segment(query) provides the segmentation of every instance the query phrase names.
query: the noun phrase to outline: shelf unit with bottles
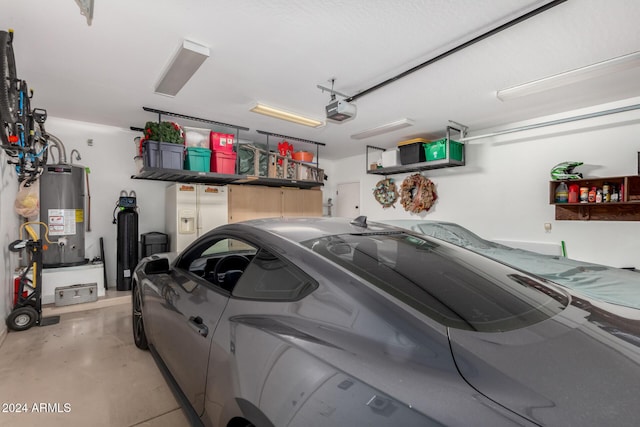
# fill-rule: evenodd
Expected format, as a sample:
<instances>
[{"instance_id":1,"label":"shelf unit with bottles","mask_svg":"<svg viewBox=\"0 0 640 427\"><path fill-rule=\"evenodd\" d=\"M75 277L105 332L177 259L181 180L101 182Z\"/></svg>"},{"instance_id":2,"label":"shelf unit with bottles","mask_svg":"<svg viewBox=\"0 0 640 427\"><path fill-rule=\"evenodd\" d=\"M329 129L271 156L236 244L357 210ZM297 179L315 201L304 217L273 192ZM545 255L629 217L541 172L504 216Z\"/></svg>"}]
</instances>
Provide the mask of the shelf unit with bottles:
<instances>
[{"instance_id":1,"label":"shelf unit with bottles","mask_svg":"<svg viewBox=\"0 0 640 427\"><path fill-rule=\"evenodd\" d=\"M573 180L555 180L549 182L549 203L555 206L555 220L581 220L618 221L640 221L640 176L618 176L614 177L588 178ZM586 187L590 190L594 187L599 190L606 184L617 187L620 195L620 201L598 202L557 203L555 199L556 188L563 182L568 186L576 184L580 187Z\"/></svg>"}]
</instances>

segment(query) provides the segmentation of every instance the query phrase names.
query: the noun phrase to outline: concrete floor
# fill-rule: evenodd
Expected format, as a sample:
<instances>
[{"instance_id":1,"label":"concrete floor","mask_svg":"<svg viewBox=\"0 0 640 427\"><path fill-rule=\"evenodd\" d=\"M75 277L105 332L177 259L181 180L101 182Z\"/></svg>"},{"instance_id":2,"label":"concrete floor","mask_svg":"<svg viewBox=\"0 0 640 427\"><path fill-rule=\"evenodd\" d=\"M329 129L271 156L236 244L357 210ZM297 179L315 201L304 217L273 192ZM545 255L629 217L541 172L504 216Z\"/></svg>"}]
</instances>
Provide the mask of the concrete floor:
<instances>
[{"instance_id":1,"label":"concrete floor","mask_svg":"<svg viewBox=\"0 0 640 427\"><path fill-rule=\"evenodd\" d=\"M60 314L60 324L33 328L20 332L9 332L0 349L0 426L49 426L157 426L177 427L189 425L183 413L149 352L136 349L132 339L130 293L112 293L106 299L93 303L64 307L43 309L44 316ZM18 408L27 411L17 414Z\"/></svg>"}]
</instances>

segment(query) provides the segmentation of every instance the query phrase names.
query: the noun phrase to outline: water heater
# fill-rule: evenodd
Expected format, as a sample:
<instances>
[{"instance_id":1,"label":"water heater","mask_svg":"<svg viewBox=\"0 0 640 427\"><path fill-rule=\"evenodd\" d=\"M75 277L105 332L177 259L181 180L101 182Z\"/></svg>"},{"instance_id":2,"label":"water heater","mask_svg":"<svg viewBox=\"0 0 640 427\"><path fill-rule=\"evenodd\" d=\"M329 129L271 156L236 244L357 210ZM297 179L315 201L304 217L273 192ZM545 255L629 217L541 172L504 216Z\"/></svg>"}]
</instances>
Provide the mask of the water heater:
<instances>
[{"instance_id":1,"label":"water heater","mask_svg":"<svg viewBox=\"0 0 640 427\"><path fill-rule=\"evenodd\" d=\"M86 264L85 253L84 208L85 186L84 167L67 164L55 164L46 166L40 180L40 220L49 226L49 237L54 243L48 245L48 249L43 252L43 267L62 267Z\"/></svg>"}]
</instances>

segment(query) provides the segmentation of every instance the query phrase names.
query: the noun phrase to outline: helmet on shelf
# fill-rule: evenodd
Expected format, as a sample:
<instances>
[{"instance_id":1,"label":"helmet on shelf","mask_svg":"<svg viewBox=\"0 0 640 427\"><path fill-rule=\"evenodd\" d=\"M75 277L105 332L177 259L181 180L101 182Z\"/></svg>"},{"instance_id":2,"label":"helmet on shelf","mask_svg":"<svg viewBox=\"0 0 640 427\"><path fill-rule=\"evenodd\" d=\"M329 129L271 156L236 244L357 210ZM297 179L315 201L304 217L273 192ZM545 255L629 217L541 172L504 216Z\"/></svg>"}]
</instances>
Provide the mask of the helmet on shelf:
<instances>
[{"instance_id":1,"label":"helmet on shelf","mask_svg":"<svg viewBox=\"0 0 640 427\"><path fill-rule=\"evenodd\" d=\"M551 170L551 176L553 180L562 180L581 179L583 178L582 174L573 171L574 168L583 164L583 162L575 162L565 161L567 162L562 162L554 166Z\"/></svg>"}]
</instances>

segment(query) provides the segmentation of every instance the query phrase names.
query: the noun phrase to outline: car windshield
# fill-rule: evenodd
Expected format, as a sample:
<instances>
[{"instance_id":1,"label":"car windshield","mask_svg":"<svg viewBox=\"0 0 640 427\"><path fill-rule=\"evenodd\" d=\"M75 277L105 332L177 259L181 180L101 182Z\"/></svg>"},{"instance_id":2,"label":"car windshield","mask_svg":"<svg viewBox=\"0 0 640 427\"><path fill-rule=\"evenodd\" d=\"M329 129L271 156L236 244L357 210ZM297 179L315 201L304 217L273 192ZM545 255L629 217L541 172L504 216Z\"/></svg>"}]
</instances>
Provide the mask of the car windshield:
<instances>
[{"instance_id":1,"label":"car windshield","mask_svg":"<svg viewBox=\"0 0 640 427\"><path fill-rule=\"evenodd\" d=\"M466 250L455 248L409 234L395 233L344 234L309 240L301 243L331 261L347 269L391 296L449 327L486 332L496 332L522 328L547 319L562 311L569 301L565 295L530 277L497 263L480 257Z\"/></svg>"}]
</instances>

